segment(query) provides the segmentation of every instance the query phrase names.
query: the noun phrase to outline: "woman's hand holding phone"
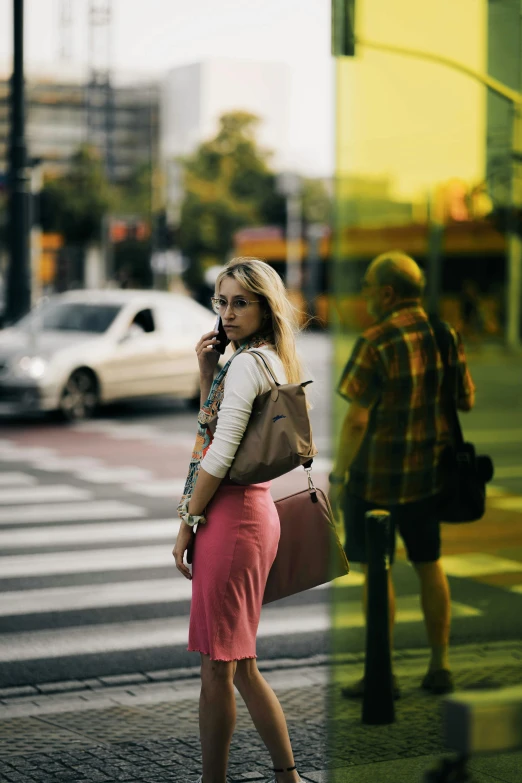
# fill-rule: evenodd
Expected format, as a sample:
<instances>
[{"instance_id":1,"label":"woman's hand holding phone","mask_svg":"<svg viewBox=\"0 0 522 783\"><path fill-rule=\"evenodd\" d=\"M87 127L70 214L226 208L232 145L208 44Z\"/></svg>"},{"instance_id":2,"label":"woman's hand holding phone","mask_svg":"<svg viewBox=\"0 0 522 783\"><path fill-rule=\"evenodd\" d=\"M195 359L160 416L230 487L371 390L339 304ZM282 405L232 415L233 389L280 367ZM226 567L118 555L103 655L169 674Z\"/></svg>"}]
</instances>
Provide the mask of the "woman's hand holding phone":
<instances>
[{"instance_id":1,"label":"woman's hand holding phone","mask_svg":"<svg viewBox=\"0 0 522 783\"><path fill-rule=\"evenodd\" d=\"M223 355L225 351L227 346L230 342L227 336L224 328L222 322L221 316L218 315L215 326L215 330L217 331L217 343L214 349L221 355Z\"/></svg>"},{"instance_id":2,"label":"woman's hand holding phone","mask_svg":"<svg viewBox=\"0 0 522 783\"><path fill-rule=\"evenodd\" d=\"M196 352L199 364L199 374L205 378L213 378L216 367L219 360L219 353L215 350L218 343L218 333L216 329L212 332L206 332L196 346Z\"/></svg>"}]
</instances>

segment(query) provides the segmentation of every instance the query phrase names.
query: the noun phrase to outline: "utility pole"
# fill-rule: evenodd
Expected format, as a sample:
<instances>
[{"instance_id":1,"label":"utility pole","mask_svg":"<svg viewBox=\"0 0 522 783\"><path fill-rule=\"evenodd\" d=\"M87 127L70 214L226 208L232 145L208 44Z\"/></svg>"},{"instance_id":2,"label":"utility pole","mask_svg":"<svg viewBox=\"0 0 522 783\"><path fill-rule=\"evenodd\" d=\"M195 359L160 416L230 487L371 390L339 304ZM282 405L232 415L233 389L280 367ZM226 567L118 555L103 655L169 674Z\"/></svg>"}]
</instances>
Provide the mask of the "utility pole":
<instances>
[{"instance_id":1,"label":"utility pole","mask_svg":"<svg viewBox=\"0 0 522 783\"><path fill-rule=\"evenodd\" d=\"M522 240L520 232L522 228L518 225L520 209L522 205L522 106L517 102L513 107L512 143L511 207L508 219L508 252L506 269L507 275L506 298L506 339L508 347L519 350L521 343L521 308L522 286Z\"/></svg>"},{"instance_id":2,"label":"utility pole","mask_svg":"<svg viewBox=\"0 0 522 783\"><path fill-rule=\"evenodd\" d=\"M7 290L6 323L13 323L30 310L31 302L29 264L29 182L25 136L24 62L23 53L23 32L24 10L23 0L13 0L13 26L14 36L13 59L13 71L11 79L10 104L11 108L8 181L9 193L9 246L10 254L7 278Z\"/></svg>"},{"instance_id":3,"label":"utility pole","mask_svg":"<svg viewBox=\"0 0 522 783\"><path fill-rule=\"evenodd\" d=\"M286 197L286 258L285 281L288 291L294 293L301 290L302 278L301 259L302 223L301 188L301 180L299 176L291 172L285 172L278 175L276 182L277 192Z\"/></svg>"},{"instance_id":4,"label":"utility pole","mask_svg":"<svg viewBox=\"0 0 522 783\"><path fill-rule=\"evenodd\" d=\"M88 142L102 149L108 181L113 182L115 177L114 152L114 99L112 83L112 0L89 0L89 80L87 88L87 112Z\"/></svg>"},{"instance_id":5,"label":"utility pole","mask_svg":"<svg viewBox=\"0 0 522 783\"><path fill-rule=\"evenodd\" d=\"M439 302L441 286L441 260L443 251L444 233L444 226L442 221L434 208L433 198L433 194L429 194L428 199L428 226L427 283L427 305L428 313L431 317L435 317L439 315Z\"/></svg>"},{"instance_id":6,"label":"utility pole","mask_svg":"<svg viewBox=\"0 0 522 783\"><path fill-rule=\"evenodd\" d=\"M61 0L60 7L59 30L59 57L62 63L69 63L71 59L72 49L72 26L73 22L72 9L72 0Z\"/></svg>"}]
</instances>

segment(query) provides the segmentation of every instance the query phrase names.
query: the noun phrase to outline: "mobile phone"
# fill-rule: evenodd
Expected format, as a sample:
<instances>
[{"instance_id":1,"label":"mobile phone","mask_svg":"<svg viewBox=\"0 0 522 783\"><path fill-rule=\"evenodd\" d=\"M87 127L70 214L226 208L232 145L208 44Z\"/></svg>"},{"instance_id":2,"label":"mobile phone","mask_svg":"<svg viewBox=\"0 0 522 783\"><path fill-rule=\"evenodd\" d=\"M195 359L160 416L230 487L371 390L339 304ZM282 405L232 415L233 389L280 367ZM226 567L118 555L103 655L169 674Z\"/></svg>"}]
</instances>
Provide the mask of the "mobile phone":
<instances>
[{"instance_id":1,"label":"mobile phone","mask_svg":"<svg viewBox=\"0 0 522 783\"><path fill-rule=\"evenodd\" d=\"M214 346L214 350L216 350L219 354L223 355L230 341L227 337L226 333L223 326L221 316L218 316L216 322L214 329L218 332L217 339L220 342Z\"/></svg>"}]
</instances>

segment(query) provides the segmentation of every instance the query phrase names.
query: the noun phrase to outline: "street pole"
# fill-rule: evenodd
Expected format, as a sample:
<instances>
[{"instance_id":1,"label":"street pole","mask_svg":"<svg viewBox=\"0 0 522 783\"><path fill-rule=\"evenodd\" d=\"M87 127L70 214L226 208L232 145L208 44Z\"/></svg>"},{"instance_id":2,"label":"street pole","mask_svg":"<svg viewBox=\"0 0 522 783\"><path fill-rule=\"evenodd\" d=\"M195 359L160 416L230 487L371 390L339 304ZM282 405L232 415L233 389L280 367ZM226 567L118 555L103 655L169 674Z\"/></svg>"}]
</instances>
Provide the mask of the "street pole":
<instances>
[{"instance_id":1,"label":"street pole","mask_svg":"<svg viewBox=\"0 0 522 783\"><path fill-rule=\"evenodd\" d=\"M14 49L10 99L11 109L11 126L8 179L9 187L9 244L10 254L7 278L7 294L6 321L11 324L29 311L31 306L29 259L29 180L27 168L25 133L24 67L23 56L23 31L24 11L23 0L13 0Z\"/></svg>"},{"instance_id":2,"label":"street pole","mask_svg":"<svg viewBox=\"0 0 522 783\"><path fill-rule=\"evenodd\" d=\"M300 291L302 282L301 257L302 223L301 190L301 180L299 176L291 172L281 172L276 179L276 191L286 198L286 258L285 281L287 289L291 295Z\"/></svg>"},{"instance_id":3,"label":"street pole","mask_svg":"<svg viewBox=\"0 0 522 783\"><path fill-rule=\"evenodd\" d=\"M428 314L435 319L439 314L439 304L441 289L441 269L443 254L444 232L444 227L440 219L440 216L436 214L433 195L429 193L428 210L428 243L427 266L427 304Z\"/></svg>"},{"instance_id":4,"label":"street pole","mask_svg":"<svg viewBox=\"0 0 522 783\"><path fill-rule=\"evenodd\" d=\"M287 212L286 265L286 286L289 291L294 292L301 290L301 240L302 230L301 207L301 198L299 193L292 193L287 196Z\"/></svg>"},{"instance_id":5,"label":"street pole","mask_svg":"<svg viewBox=\"0 0 522 783\"><path fill-rule=\"evenodd\" d=\"M313 317L317 317L317 297L321 289L320 282L320 246L322 238L325 236L326 227L318 223L312 223L307 226L306 235L308 250L306 260L306 271L303 288L303 293L305 294L306 310L308 316Z\"/></svg>"},{"instance_id":6,"label":"street pole","mask_svg":"<svg viewBox=\"0 0 522 783\"><path fill-rule=\"evenodd\" d=\"M520 349L521 341L520 337L521 317L522 275L522 239L520 235L519 217L518 212L522 206L522 107L516 103L513 107L512 154L512 163L511 202L508 220L508 243L506 301L506 335L508 347L514 350Z\"/></svg>"}]
</instances>

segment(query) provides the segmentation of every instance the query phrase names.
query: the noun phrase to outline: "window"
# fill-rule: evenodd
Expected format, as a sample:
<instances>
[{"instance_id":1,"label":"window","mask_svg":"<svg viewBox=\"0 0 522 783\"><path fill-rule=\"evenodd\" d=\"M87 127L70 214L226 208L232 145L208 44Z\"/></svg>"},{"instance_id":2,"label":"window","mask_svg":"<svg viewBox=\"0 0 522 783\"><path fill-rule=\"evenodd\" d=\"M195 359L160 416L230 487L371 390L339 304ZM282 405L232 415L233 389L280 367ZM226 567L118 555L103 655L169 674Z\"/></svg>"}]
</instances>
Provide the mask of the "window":
<instances>
[{"instance_id":1,"label":"window","mask_svg":"<svg viewBox=\"0 0 522 783\"><path fill-rule=\"evenodd\" d=\"M107 330L114 320L121 307L115 304L105 305L89 304L77 302L63 302L61 303L49 303L40 309L29 314L19 321L17 325L21 328L27 328L31 327L44 331L74 331L101 334Z\"/></svg>"},{"instance_id":2,"label":"window","mask_svg":"<svg viewBox=\"0 0 522 783\"><path fill-rule=\"evenodd\" d=\"M155 331L155 326L153 314L151 308L139 311L134 317L130 325L139 327L146 333L150 333Z\"/></svg>"}]
</instances>

